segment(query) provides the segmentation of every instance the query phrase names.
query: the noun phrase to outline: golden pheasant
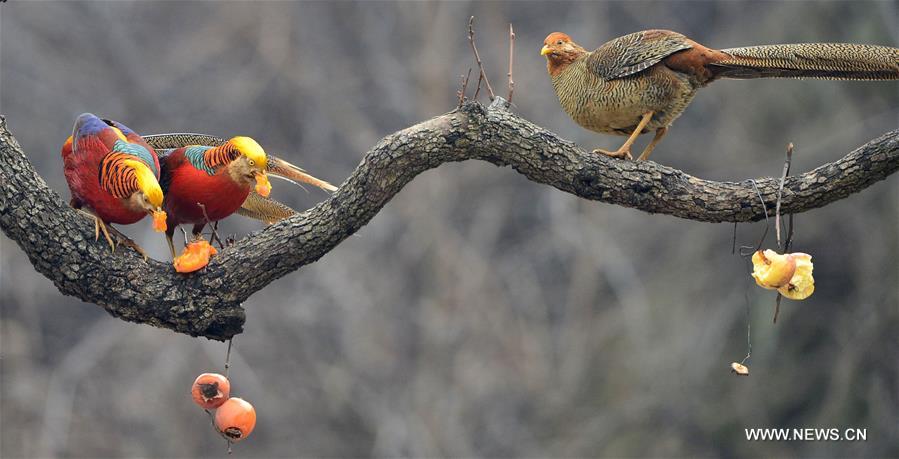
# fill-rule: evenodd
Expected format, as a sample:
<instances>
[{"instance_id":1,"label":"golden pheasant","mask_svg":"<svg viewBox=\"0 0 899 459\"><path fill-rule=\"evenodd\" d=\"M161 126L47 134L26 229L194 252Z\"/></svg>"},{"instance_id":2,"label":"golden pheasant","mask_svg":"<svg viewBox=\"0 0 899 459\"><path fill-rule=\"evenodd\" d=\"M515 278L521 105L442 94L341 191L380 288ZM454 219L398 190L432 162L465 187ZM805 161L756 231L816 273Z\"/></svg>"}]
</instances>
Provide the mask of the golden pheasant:
<instances>
[{"instance_id":1,"label":"golden pheasant","mask_svg":"<svg viewBox=\"0 0 899 459\"><path fill-rule=\"evenodd\" d=\"M674 120L682 114L700 88L719 78L743 79L760 78L805 78L863 80L899 80L899 48L871 45L832 43L813 43L755 46L718 50L708 48L676 32L665 30L646 30L613 39L591 52L577 44L566 34L555 31L545 39L541 54L547 58L547 68L555 91L565 112L581 126L596 132L629 136L623 145L614 152L598 149L593 152L620 158L631 158L630 149L638 135L654 131L655 135L638 159L645 160L664 136Z\"/></svg>"},{"instance_id":2,"label":"golden pheasant","mask_svg":"<svg viewBox=\"0 0 899 459\"><path fill-rule=\"evenodd\" d=\"M168 215L166 236L177 272L192 272L205 266L216 250L199 235L206 224L212 224L236 212L271 223L295 214L289 207L268 198L271 187L268 180L268 174L296 183L300 182L312 184L328 191L336 191L336 187L325 181L316 178L290 163L267 154L256 141L248 137L237 137L227 140L200 134L161 134L146 137L147 142L160 151L161 174L160 183L165 193L164 207ZM186 223L193 224L194 241L187 245L182 255L176 256L172 239L176 226Z\"/></svg>"}]
</instances>

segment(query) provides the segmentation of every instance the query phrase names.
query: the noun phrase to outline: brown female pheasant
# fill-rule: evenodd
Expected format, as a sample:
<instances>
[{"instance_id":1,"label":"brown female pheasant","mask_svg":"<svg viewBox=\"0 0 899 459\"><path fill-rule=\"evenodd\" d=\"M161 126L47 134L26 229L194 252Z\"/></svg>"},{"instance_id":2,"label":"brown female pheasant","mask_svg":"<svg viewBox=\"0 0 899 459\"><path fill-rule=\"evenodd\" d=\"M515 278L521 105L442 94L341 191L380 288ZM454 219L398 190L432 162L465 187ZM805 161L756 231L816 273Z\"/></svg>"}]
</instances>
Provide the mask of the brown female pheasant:
<instances>
[{"instance_id":1,"label":"brown female pheasant","mask_svg":"<svg viewBox=\"0 0 899 459\"><path fill-rule=\"evenodd\" d=\"M745 79L756 78L809 78L863 80L899 80L899 48L881 46L833 43L812 43L756 46L719 50L710 49L678 33L665 30L647 30L619 37L590 52L574 42L564 33L554 32L545 39L540 55L546 56L549 75L562 107L578 124L592 131L628 136L623 145L613 152L598 149L593 151L614 157L631 159L630 148L638 135L655 130L655 136L640 156L639 160L646 160L672 123L688 106L698 89L719 78Z\"/></svg>"}]
</instances>

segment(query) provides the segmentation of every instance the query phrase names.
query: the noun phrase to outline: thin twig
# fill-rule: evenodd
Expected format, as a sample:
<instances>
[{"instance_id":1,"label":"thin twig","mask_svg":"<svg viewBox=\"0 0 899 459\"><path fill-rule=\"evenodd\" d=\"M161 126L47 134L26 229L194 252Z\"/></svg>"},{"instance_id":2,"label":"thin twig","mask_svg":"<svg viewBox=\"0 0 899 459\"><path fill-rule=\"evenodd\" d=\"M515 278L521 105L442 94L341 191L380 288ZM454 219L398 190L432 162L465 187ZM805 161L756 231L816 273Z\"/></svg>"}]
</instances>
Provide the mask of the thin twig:
<instances>
[{"instance_id":1,"label":"thin twig","mask_svg":"<svg viewBox=\"0 0 899 459\"><path fill-rule=\"evenodd\" d=\"M788 220L788 228L784 251L785 253L789 252L793 241L794 233L794 214L790 213Z\"/></svg>"},{"instance_id":2,"label":"thin twig","mask_svg":"<svg viewBox=\"0 0 899 459\"><path fill-rule=\"evenodd\" d=\"M736 249L737 229L737 222L734 222L733 234L732 239L732 255L734 254Z\"/></svg>"},{"instance_id":3,"label":"thin twig","mask_svg":"<svg viewBox=\"0 0 899 459\"><path fill-rule=\"evenodd\" d=\"M230 366L230 356L233 342L234 338L233 337L228 340L228 345L226 353L226 357L224 367L224 375L227 379L228 375Z\"/></svg>"},{"instance_id":4,"label":"thin twig","mask_svg":"<svg viewBox=\"0 0 899 459\"><path fill-rule=\"evenodd\" d=\"M482 62L475 44L473 25L475 17L471 15L468 26L468 38L476 60L480 72L478 90L480 87L480 82L482 78L486 85L491 102L495 99L495 95L484 70ZM477 90L474 97L477 98Z\"/></svg>"},{"instance_id":5,"label":"thin twig","mask_svg":"<svg viewBox=\"0 0 899 459\"><path fill-rule=\"evenodd\" d=\"M217 225L213 224L218 222L212 222L209 218L205 208L205 205L197 201L197 205L201 208L206 223L210 225L211 231L212 229L211 242L213 243L217 240L221 248L224 249L224 245L222 241L219 237L217 233Z\"/></svg>"},{"instance_id":6,"label":"thin twig","mask_svg":"<svg viewBox=\"0 0 899 459\"><path fill-rule=\"evenodd\" d=\"M473 100L477 100L481 87L483 80L484 82L484 74L479 72L478 77L478 81L476 86L476 90L472 99Z\"/></svg>"},{"instance_id":7,"label":"thin twig","mask_svg":"<svg viewBox=\"0 0 899 459\"><path fill-rule=\"evenodd\" d=\"M747 348L748 346L747 354L740 363L744 365L746 361L751 358L751 304L749 300L748 287L744 292L744 298L746 305L747 332Z\"/></svg>"},{"instance_id":8,"label":"thin twig","mask_svg":"<svg viewBox=\"0 0 899 459\"><path fill-rule=\"evenodd\" d=\"M514 91L513 68L514 44L515 39L515 35L513 27L510 22L509 29L509 60L508 81L508 95L507 102L510 107L512 104L512 99Z\"/></svg>"},{"instance_id":9,"label":"thin twig","mask_svg":"<svg viewBox=\"0 0 899 459\"><path fill-rule=\"evenodd\" d=\"M775 305L775 309L773 319L773 323L775 324L777 323L777 319L779 315L781 302L783 297L783 296L779 291L777 294Z\"/></svg>"},{"instance_id":10,"label":"thin twig","mask_svg":"<svg viewBox=\"0 0 899 459\"><path fill-rule=\"evenodd\" d=\"M465 96L472 68L470 67L466 75L460 75L461 79L461 86L457 93L458 97L458 104L457 108L461 108L465 100Z\"/></svg>"},{"instance_id":11,"label":"thin twig","mask_svg":"<svg viewBox=\"0 0 899 459\"><path fill-rule=\"evenodd\" d=\"M753 187L757 194L761 202L763 207L766 225L762 236L756 249L756 251L761 250L769 230L769 217L766 204L760 192L754 179L748 180L752 183Z\"/></svg>"},{"instance_id":12,"label":"thin twig","mask_svg":"<svg viewBox=\"0 0 899 459\"><path fill-rule=\"evenodd\" d=\"M784 184L786 179L789 174L791 166L791 161L794 145L790 142L787 147L786 156L781 179L778 191L778 196L776 205L775 218L776 235L778 247L782 248L785 254L789 252L793 231L793 214L790 214L790 224L787 239L784 245L781 245L781 218L780 209ZM775 309L773 317L773 323L776 324L779 316L780 308L783 296L779 291L775 303Z\"/></svg>"},{"instance_id":13,"label":"thin twig","mask_svg":"<svg viewBox=\"0 0 899 459\"><path fill-rule=\"evenodd\" d=\"M791 163L791 159L794 147L792 143L789 143L787 147L786 156L781 179L778 190L775 214L775 222L777 243L778 247L784 248L781 244L781 216L780 212L782 196L784 187L785 181L790 171Z\"/></svg>"}]
</instances>

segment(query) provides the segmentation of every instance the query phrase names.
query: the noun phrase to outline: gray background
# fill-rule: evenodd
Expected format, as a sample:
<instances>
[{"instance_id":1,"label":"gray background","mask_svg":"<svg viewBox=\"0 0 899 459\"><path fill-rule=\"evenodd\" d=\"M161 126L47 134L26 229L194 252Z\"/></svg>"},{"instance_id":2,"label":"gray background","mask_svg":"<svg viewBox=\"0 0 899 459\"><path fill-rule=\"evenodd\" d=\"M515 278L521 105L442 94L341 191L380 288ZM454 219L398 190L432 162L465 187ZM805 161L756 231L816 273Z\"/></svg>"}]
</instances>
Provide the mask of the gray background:
<instances>
[{"instance_id":1,"label":"gray background","mask_svg":"<svg viewBox=\"0 0 899 459\"><path fill-rule=\"evenodd\" d=\"M771 324L774 295L751 284L748 261L731 254L732 225L699 223L591 202L527 181L512 171L474 162L445 165L416 179L364 229L319 261L279 280L247 301L247 323L232 356L233 392L255 404L260 420L251 438L236 446L235 457L336 456L899 456L899 181L895 176L845 200L797 217L796 249L814 254L817 291L807 302L785 302L778 325ZM266 148L338 184L382 136L454 108L458 79L473 63L465 34L467 18L476 14L479 43L494 87L504 94L508 22L516 25L516 111L586 148L616 148L623 139L585 132L561 112L538 51L547 33L562 29L591 50L610 38L641 29L670 27L714 48L801 41L867 42L899 46L897 2L599 2L281 3L141 2L11 2L0 5L0 112L49 185L68 199L58 151L78 113L88 111L123 122L141 133L191 131L255 137ZM197 373L222 369L226 345L114 320L98 307L64 296L33 270L17 245L0 236L0 347L0 454L4 457L223 456L225 447L187 393ZM731 180L780 174L785 144L796 143L796 173L833 160L899 124L899 85L894 82L759 81L721 81L702 91L652 157L703 178ZM867 442L747 442L742 430L749 427L867 427ZM124 229L159 259L167 259L164 241L145 221ZM306 209L327 196L275 181L274 196ZM747 306L753 335L752 376L731 376L728 365L746 354ZM225 232L244 235L262 226L236 216L224 223ZM739 225L737 243L754 244L764 225Z\"/></svg>"}]
</instances>

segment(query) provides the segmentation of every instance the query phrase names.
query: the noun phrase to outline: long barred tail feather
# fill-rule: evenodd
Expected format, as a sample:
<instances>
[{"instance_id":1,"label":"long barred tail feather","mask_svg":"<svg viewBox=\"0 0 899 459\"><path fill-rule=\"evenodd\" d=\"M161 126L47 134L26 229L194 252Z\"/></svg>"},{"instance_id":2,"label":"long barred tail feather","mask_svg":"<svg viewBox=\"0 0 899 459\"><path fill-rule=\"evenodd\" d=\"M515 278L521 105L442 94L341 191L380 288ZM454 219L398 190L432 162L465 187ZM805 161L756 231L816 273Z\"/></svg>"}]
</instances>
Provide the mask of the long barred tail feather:
<instances>
[{"instance_id":1,"label":"long barred tail feather","mask_svg":"<svg viewBox=\"0 0 899 459\"><path fill-rule=\"evenodd\" d=\"M214 147L222 145L226 143L225 139L207 134L187 133L168 133L164 134L156 134L143 136L144 140L155 149L176 149L191 145L208 146Z\"/></svg>"},{"instance_id":2,"label":"long barred tail feather","mask_svg":"<svg viewBox=\"0 0 899 459\"><path fill-rule=\"evenodd\" d=\"M237 213L247 217L262 221L271 224L297 214L295 210L284 204L274 199L263 197L252 190Z\"/></svg>"},{"instance_id":3,"label":"long barred tail feather","mask_svg":"<svg viewBox=\"0 0 899 459\"><path fill-rule=\"evenodd\" d=\"M835 43L807 43L754 46L720 50L731 57L708 64L707 68L718 78L746 79L757 78L805 78L859 80L899 80L899 48L874 45Z\"/></svg>"},{"instance_id":4,"label":"long barred tail feather","mask_svg":"<svg viewBox=\"0 0 899 459\"><path fill-rule=\"evenodd\" d=\"M312 176L302 169L290 163L272 155L268 155L267 171L271 174L280 178L286 179L295 183L304 183L309 184L330 192L335 192L338 188L328 182Z\"/></svg>"}]
</instances>

